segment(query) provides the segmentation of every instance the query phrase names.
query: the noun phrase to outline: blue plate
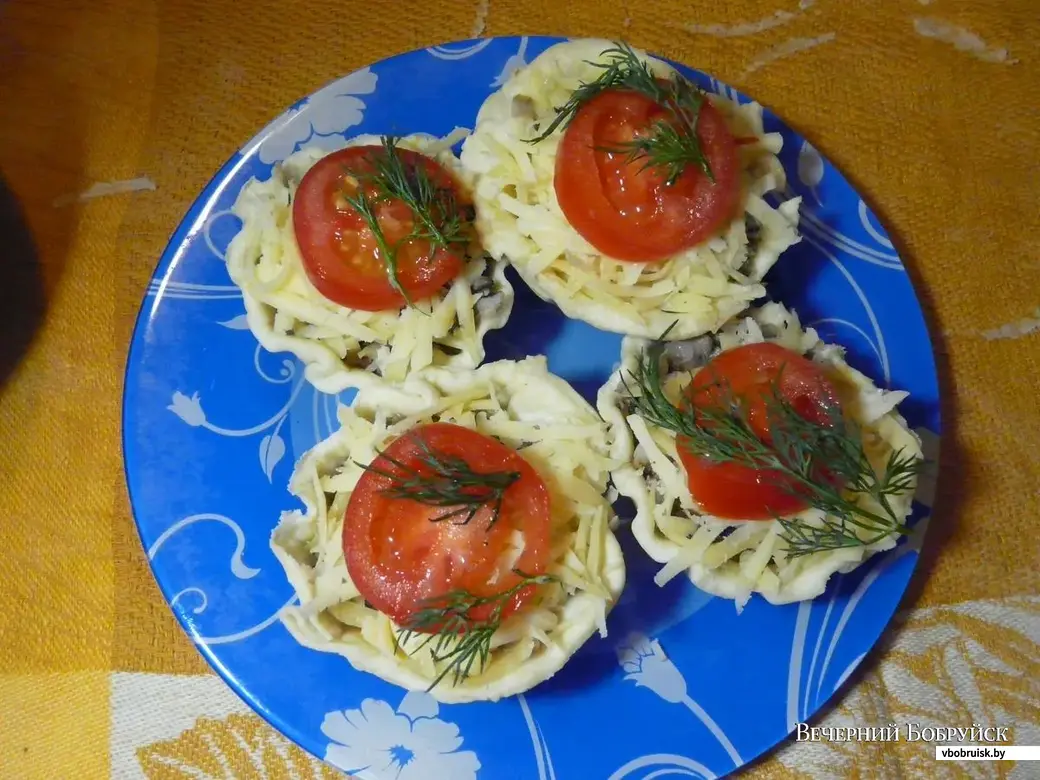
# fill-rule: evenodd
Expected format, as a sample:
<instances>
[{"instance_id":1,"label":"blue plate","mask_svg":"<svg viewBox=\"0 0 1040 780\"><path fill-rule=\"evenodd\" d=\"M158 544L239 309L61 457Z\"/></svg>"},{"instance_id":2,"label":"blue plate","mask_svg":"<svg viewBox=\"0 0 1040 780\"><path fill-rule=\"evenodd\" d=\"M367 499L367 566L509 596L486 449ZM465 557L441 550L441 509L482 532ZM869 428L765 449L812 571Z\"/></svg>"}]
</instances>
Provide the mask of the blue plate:
<instances>
[{"instance_id":1,"label":"blue plate","mask_svg":"<svg viewBox=\"0 0 1040 780\"><path fill-rule=\"evenodd\" d=\"M827 701L873 646L898 604L918 557L920 534L849 575L835 577L825 595L810 603L775 608L756 596L739 615L731 602L710 597L679 577L662 590L651 582L657 568L622 529L630 575L626 592L609 619L609 638L591 640L555 678L525 695L493 704L442 705L353 670L344 658L299 647L276 617L295 596L267 543L280 512L296 506L286 488L295 460L334 430L336 398L313 391L292 356L266 353L248 331L240 294L226 273L222 255L240 225L229 209L250 177L268 178L272 165L307 143L331 146L358 133L446 133L458 126L472 127L479 105L511 72L560 39L512 36L457 43L399 55L342 78L289 108L229 160L193 204L158 265L137 323L128 358L123 412L126 473L136 522L157 581L184 629L227 683L270 723L304 748L365 780L571 780L723 776L779 742ZM783 160L794 192L804 196L801 243L784 254L767 281L772 296L795 308L824 338L847 346L850 362L882 385L911 392L903 413L930 446L939 432L938 389L929 337L911 284L882 226L841 174L800 137L767 112L766 128L784 133ZM488 360L546 354L551 370L572 381L590 400L618 358L620 338L569 319L538 299L512 274L518 298L508 327L488 336ZM733 89L679 65L699 85L745 102ZM928 515L924 496L915 514Z\"/></svg>"}]
</instances>

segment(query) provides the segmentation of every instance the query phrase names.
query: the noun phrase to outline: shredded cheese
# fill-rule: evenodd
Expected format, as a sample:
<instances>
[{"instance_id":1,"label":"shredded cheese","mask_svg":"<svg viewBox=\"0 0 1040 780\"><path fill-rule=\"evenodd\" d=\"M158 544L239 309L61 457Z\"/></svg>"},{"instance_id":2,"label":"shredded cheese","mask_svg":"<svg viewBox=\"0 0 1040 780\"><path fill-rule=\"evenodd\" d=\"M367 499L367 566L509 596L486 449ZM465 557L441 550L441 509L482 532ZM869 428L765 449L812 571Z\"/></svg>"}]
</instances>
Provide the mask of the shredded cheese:
<instances>
[{"instance_id":1,"label":"shredded cheese","mask_svg":"<svg viewBox=\"0 0 1040 780\"><path fill-rule=\"evenodd\" d=\"M273 168L270 178L262 182L254 179L245 185L232 209L243 225L226 252L230 278L242 289L249 327L264 347L273 352L290 351L305 364L306 378L322 392L337 393L347 388L373 385L404 386L412 373L437 364L464 369L476 367L484 359L483 336L490 330L503 327L511 312L514 292L504 273L504 263L487 257L476 241L468 250L469 258L461 275L434 297L398 311L367 312L343 307L325 298L312 286L303 268L293 229L291 203L302 176L328 152L311 146L297 152ZM460 130L441 140L420 133L400 140L398 146L427 154L452 171L468 191L471 181L449 149L466 132ZM379 144L376 136L357 136L344 146Z\"/></svg>"},{"instance_id":2,"label":"shredded cheese","mask_svg":"<svg viewBox=\"0 0 1040 780\"><path fill-rule=\"evenodd\" d=\"M493 650L487 664L456 686L447 678L430 692L443 702L492 700L522 692L550 677L597 630L605 634L605 616L620 595L626 577L621 549L610 528L614 515L607 496L608 478L628 457L614 442L615 433L573 388L548 372L545 357L487 364L469 373L431 367L417 376L436 400L420 411L395 407L382 388L362 389L351 406L339 408L340 430L302 457L290 482L290 491L304 502L305 509L283 513L270 543L301 603L284 611L282 620L297 640L308 647L344 655L352 665L409 689L425 690L445 667L419 635L406 639L389 618L366 605L350 578L342 552L342 524L349 497L364 469L357 463L368 463L392 439L417 424L434 419L466 425L517 449L545 481L550 493L552 561L549 571L560 583L544 587L542 602L507 619L493 637ZM519 557L519 543L509 553Z\"/></svg>"},{"instance_id":3,"label":"shredded cheese","mask_svg":"<svg viewBox=\"0 0 1040 780\"><path fill-rule=\"evenodd\" d=\"M556 199L553 183L556 154L563 128L538 143L527 142L555 117L556 107L565 104L579 84L592 81L603 72L594 63L604 61L603 51L613 45L608 41L565 42L552 47L514 75L482 105L473 134L465 140L459 161L475 178L474 200L477 210L477 225L490 255L512 262L522 277L542 299L555 302L567 316L586 321L604 330L655 339L674 323L668 339L683 339L714 331L766 292L760 282L783 250L800 240L797 229L800 198L790 199L774 209L761 196L785 188L785 173L776 155L783 143L779 134L764 132L760 104L741 105L713 94L710 99L727 118L735 135L756 140L740 147L744 207L719 237L659 263L635 264L603 256L569 225ZM668 77L674 69L636 49L636 53L657 76ZM748 226L754 226L756 235L749 239Z\"/></svg>"},{"instance_id":4,"label":"shredded cheese","mask_svg":"<svg viewBox=\"0 0 1040 780\"><path fill-rule=\"evenodd\" d=\"M638 338L623 339L621 365L599 392L597 405L601 415L617 429L619 438L629 437L634 451L633 459L612 474L615 486L637 504L632 533L642 548L656 561L665 565L654 579L661 587L684 571L701 590L734 600L740 610L755 592L775 604L811 599L822 593L833 573L851 571L877 552L894 547L899 538L893 533L872 544L788 558L779 521L732 522L701 513L690 495L672 431L649 425L639 416L626 414L624 378L634 371L648 342ZM840 348L823 343L812 328L802 329L796 314L773 302L749 311L746 316L725 326L715 337L715 354L744 344L771 341L806 355L822 366L834 384L844 409L863 430L864 447L875 470L881 471L891 453L900 449L907 455L921 456L921 443L895 409L907 393L879 390L866 376L848 366ZM915 486L911 485L908 490L888 498L897 518L909 516ZM677 403L682 385L689 380L689 368L665 378L664 391ZM825 514L811 508L791 517L812 525L823 525ZM865 508L881 511L868 496L847 494Z\"/></svg>"}]
</instances>

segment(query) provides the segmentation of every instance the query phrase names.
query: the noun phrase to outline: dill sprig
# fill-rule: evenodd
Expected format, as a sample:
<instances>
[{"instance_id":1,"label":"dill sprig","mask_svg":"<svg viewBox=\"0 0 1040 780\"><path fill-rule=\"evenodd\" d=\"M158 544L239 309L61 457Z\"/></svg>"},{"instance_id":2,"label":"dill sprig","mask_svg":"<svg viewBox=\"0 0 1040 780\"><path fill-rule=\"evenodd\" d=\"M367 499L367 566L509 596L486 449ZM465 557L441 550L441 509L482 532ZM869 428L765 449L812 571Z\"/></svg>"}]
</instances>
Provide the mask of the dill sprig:
<instances>
[{"instance_id":1,"label":"dill sprig","mask_svg":"<svg viewBox=\"0 0 1040 780\"><path fill-rule=\"evenodd\" d=\"M374 199L362 188L358 188L357 192L352 195L343 195L346 201L364 220L375 238L379 251L387 270L387 275L391 285L403 298L408 306L413 306L413 302L401 283L398 275L397 256L398 245L391 247L379 223L374 209L379 202Z\"/></svg>"},{"instance_id":2,"label":"dill sprig","mask_svg":"<svg viewBox=\"0 0 1040 780\"><path fill-rule=\"evenodd\" d=\"M667 111L670 117L652 123L647 134L611 147L601 147L603 151L625 154L629 161L644 158L643 170L651 166L663 169L669 186L676 181L689 164L696 165L714 182L713 172L697 138L697 125L701 106L705 98L699 89L678 73L666 80L659 79L625 42L619 42L601 53L607 57L605 62L587 62L603 71L595 81L580 84L565 104L557 108L555 117L541 134L528 142L535 143L547 138L560 126L566 127L586 103L606 90L623 89L638 92L648 97Z\"/></svg>"},{"instance_id":3,"label":"dill sprig","mask_svg":"<svg viewBox=\"0 0 1040 780\"><path fill-rule=\"evenodd\" d=\"M404 159L399 153L395 136L381 136L381 149L368 155L366 159L371 167L369 171L347 171L359 182L355 192L344 195L344 199L362 218L372 232L386 267L389 281L409 306L414 305L400 281L398 273L398 251L412 240L429 240L433 254L438 250L451 251L454 246L468 244L471 239L472 210L461 208L453 188L438 186L424 167ZM413 214L413 227L409 233L391 245L378 221L376 210L379 205L400 199Z\"/></svg>"},{"instance_id":4,"label":"dill sprig","mask_svg":"<svg viewBox=\"0 0 1040 780\"><path fill-rule=\"evenodd\" d=\"M393 466L394 470L383 469L371 464L358 464L366 470L391 480L391 484L380 492L392 498L412 500L429 506L444 507L447 511L430 518L435 522L449 521L462 525L468 524L484 506L491 506L491 515L488 525L488 531L499 519L506 491L522 476L517 471L477 472L463 458L438 451L417 434L413 438L421 451L419 466L410 466L383 452L378 455Z\"/></svg>"},{"instance_id":5,"label":"dill sprig","mask_svg":"<svg viewBox=\"0 0 1040 780\"><path fill-rule=\"evenodd\" d=\"M431 690L451 673L454 686L469 676L479 660L478 671L486 666L491 652L491 639L501 625L503 611L515 595L525 588L557 582L556 578L550 575L528 575L518 570L514 572L522 580L508 590L489 596L478 596L461 589L423 601L420 609L411 616L399 634L399 644L407 644L416 633L426 633L427 637L411 654L418 652L433 642L432 654L436 662L450 662L426 690ZM494 605L486 618L473 618L472 611L488 605Z\"/></svg>"},{"instance_id":6,"label":"dill sprig","mask_svg":"<svg viewBox=\"0 0 1040 780\"><path fill-rule=\"evenodd\" d=\"M686 440L682 443L695 455L719 463L733 463L778 475L777 485L826 514L821 526L813 525L796 518L776 518L782 526L789 556L796 557L822 551L871 545L894 533L904 535L910 531L892 507L891 498L912 489L924 462L919 458L900 449L891 453L881 474L875 471L865 451L861 430L836 407L826 408L823 423L806 419L784 397L779 387L779 375L764 398L770 441L763 441L751 426L745 399L736 396L726 382L717 382L700 390L718 392L716 404L698 406L692 402L676 407L664 393L661 372L661 342L647 349L631 377L639 391L637 395L625 384L635 412L649 424L676 432ZM881 511L867 509L854 499L858 494L872 498Z\"/></svg>"}]
</instances>

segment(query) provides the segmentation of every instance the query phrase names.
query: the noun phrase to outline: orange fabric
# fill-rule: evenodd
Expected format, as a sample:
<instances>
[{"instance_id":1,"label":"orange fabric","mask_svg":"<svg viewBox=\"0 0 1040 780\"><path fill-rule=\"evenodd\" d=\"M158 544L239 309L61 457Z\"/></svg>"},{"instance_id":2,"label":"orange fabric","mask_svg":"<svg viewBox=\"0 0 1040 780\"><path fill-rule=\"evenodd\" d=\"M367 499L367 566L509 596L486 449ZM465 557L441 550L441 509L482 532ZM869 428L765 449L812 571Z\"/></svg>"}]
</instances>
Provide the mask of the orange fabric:
<instances>
[{"instance_id":1,"label":"orange fabric","mask_svg":"<svg viewBox=\"0 0 1040 780\"><path fill-rule=\"evenodd\" d=\"M158 255L193 198L228 156L286 106L335 77L396 52L477 34L544 33L617 37L713 73L776 110L849 175L892 232L922 299L937 350L944 398L943 456L935 518L898 642L935 620L952 627L962 643L977 642L1022 674L1026 703L992 689L1021 722L1040 723L1036 651L994 628L1010 613L1038 620L1040 537L1034 528L1040 512L1040 396L1033 390L1040 367L1040 334L990 339L1002 325L1039 316L1038 194L1040 147L1040 28L1035 0L842 2L835 0L744 0L707 4L662 0L606 5L595 0L407 0L351 3L206 0L13 0L0 8L0 223L3 227L3 343L0 352L0 489L4 547L0 562L0 777L19 778L104 777L116 770L105 747L112 727L112 677L125 673L183 674L208 680L209 670L179 629L150 576L129 512L119 450L122 373L132 326ZM218 727L276 744L270 729L248 714L213 715L200 692L196 723L165 747L141 745L137 776L179 777L163 750L197 759L217 741L200 736ZM884 669L904 669L942 685L942 659L894 647L843 707L868 697L874 712L902 712ZM915 762L905 746L862 761L859 777L928 776L936 764ZM796 745L746 771L748 777L818 777ZM149 177L156 189L68 203L93 183ZM305 758L295 755L269 776L304 777ZM249 757L232 760L237 777L261 777Z\"/></svg>"}]
</instances>

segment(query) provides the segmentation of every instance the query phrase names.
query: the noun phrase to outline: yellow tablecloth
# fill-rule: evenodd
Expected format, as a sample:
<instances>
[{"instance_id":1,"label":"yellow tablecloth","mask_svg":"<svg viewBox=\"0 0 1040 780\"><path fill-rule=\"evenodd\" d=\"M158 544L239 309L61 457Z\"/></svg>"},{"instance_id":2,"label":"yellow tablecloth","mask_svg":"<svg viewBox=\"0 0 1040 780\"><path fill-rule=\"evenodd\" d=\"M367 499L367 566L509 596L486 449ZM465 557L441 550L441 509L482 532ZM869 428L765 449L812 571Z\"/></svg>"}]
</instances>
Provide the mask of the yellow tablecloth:
<instances>
[{"instance_id":1,"label":"yellow tablecloth","mask_svg":"<svg viewBox=\"0 0 1040 780\"><path fill-rule=\"evenodd\" d=\"M1011 743L1040 745L1040 404L1036 390L1040 353L1040 207L1040 18L1035 0L732 0L723 4L652 0L609 5L593 0L406 0L346 3L207 0L12 0L0 6L0 222L2 343L0 373L0 778L301 778L337 776L275 734L221 684L181 632L153 582L130 517L119 449L122 373L131 328L156 259L193 197L230 153L290 103L332 79L395 52L482 34L546 33L616 37L710 71L772 107L850 175L892 231L925 306L941 372L945 434L937 506L917 579L885 648L867 663L859 685L820 723L865 725L913 720L1013 727ZM1040 777L1040 764L934 763L932 745L901 744L791 744L745 771L746 777ZM155 188L76 201L95 183L143 178Z\"/></svg>"}]
</instances>

